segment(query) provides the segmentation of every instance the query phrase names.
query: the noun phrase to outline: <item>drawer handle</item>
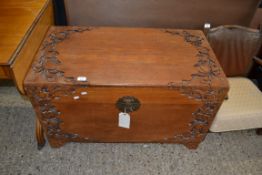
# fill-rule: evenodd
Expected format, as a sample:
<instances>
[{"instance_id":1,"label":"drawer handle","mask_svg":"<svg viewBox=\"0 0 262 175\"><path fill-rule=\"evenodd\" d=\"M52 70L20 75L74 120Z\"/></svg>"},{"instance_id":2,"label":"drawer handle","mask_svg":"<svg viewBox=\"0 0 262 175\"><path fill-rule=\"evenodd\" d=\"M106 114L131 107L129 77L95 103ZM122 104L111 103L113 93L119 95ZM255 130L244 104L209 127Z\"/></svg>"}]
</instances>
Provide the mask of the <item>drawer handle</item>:
<instances>
[{"instance_id":1,"label":"drawer handle","mask_svg":"<svg viewBox=\"0 0 262 175\"><path fill-rule=\"evenodd\" d=\"M140 101L136 98L132 96L124 96L120 98L119 98L117 102L116 103L116 107L122 112L129 113L135 111L139 109L141 104L140 105Z\"/></svg>"}]
</instances>

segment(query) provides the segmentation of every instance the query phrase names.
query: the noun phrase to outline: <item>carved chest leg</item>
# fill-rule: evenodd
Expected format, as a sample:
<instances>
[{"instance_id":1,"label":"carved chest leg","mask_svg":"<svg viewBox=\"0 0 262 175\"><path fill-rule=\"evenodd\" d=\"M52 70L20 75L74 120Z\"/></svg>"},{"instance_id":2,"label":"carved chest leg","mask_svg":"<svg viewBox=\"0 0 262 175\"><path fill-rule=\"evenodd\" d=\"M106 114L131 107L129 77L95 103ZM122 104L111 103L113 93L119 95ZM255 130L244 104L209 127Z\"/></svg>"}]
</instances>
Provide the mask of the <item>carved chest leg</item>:
<instances>
[{"instance_id":1,"label":"carved chest leg","mask_svg":"<svg viewBox=\"0 0 262 175\"><path fill-rule=\"evenodd\" d=\"M185 146L189 149L197 149L199 144L198 142L187 142L189 143L185 143L184 146Z\"/></svg>"},{"instance_id":2,"label":"carved chest leg","mask_svg":"<svg viewBox=\"0 0 262 175\"><path fill-rule=\"evenodd\" d=\"M36 116L36 125L35 132L36 130L36 135L38 150L41 150L44 146L46 141L45 140L43 129L43 128L38 118Z\"/></svg>"},{"instance_id":3,"label":"carved chest leg","mask_svg":"<svg viewBox=\"0 0 262 175\"><path fill-rule=\"evenodd\" d=\"M64 139L59 139L51 137L48 137L48 141L50 146L53 148L57 148L61 147L68 142Z\"/></svg>"},{"instance_id":4,"label":"carved chest leg","mask_svg":"<svg viewBox=\"0 0 262 175\"><path fill-rule=\"evenodd\" d=\"M262 128L260 128L256 130L256 134L259 135L261 135L262 137Z\"/></svg>"}]
</instances>

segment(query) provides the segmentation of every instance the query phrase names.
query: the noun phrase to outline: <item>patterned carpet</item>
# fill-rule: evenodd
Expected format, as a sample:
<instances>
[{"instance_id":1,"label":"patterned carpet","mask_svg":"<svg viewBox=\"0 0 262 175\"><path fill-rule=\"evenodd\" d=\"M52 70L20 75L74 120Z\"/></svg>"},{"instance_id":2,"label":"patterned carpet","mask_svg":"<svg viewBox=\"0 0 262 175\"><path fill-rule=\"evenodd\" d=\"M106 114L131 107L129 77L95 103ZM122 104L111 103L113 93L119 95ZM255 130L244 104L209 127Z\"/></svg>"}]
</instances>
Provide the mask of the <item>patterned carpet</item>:
<instances>
[{"instance_id":1,"label":"patterned carpet","mask_svg":"<svg viewBox=\"0 0 262 175\"><path fill-rule=\"evenodd\" d=\"M187 150L183 145L167 144L101 144L93 143L89 144L73 143L67 144L63 147L58 149L52 149L47 145L40 151L37 150L36 143L34 136L34 113L30 103L21 98L16 89L12 86L0 86L0 175L90 175L159 175L225 175L262 175L262 136L257 136L254 130L247 131L227 132L220 134L211 132L197 150Z\"/></svg>"}]
</instances>

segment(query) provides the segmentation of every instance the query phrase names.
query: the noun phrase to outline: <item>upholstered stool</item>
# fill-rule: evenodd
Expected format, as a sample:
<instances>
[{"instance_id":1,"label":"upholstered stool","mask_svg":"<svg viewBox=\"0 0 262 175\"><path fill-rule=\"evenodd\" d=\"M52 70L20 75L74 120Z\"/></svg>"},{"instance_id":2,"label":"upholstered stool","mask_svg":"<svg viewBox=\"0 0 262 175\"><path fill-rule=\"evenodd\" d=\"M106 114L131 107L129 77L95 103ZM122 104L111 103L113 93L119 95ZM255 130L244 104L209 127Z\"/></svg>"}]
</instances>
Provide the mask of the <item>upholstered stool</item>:
<instances>
[{"instance_id":1,"label":"upholstered stool","mask_svg":"<svg viewBox=\"0 0 262 175\"><path fill-rule=\"evenodd\" d=\"M235 77L233 78L228 78L229 82L230 88L228 95L228 99L224 101L216 116L210 129L210 131L214 132L218 132L236 130L248 129L257 128L262 128L262 93L255 85L252 81L246 78L242 77Z\"/></svg>"}]
</instances>

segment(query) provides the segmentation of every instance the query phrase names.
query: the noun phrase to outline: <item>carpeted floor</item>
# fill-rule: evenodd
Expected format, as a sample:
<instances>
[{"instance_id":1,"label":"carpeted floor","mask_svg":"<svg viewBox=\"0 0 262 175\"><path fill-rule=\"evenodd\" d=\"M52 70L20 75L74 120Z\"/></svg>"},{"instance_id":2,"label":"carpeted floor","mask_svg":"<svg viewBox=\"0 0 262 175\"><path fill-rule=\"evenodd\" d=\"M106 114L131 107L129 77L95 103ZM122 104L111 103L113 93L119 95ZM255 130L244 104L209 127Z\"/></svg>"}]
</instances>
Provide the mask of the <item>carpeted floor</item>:
<instances>
[{"instance_id":1,"label":"carpeted floor","mask_svg":"<svg viewBox=\"0 0 262 175\"><path fill-rule=\"evenodd\" d=\"M254 130L246 131L229 132L220 134L214 133L210 133L197 150L187 150L183 145L167 144L99 144L93 143L89 144L73 143L68 144L61 148L57 149L52 149L47 145L40 151L37 150L34 135L34 113L30 103L22 99L13 86L0 86L0 175L87 175L152 175L157 174L164 175L258 175L262 175L262 136L257 136Z\"/></svg>"}]
</instances>

